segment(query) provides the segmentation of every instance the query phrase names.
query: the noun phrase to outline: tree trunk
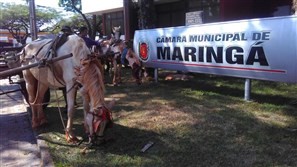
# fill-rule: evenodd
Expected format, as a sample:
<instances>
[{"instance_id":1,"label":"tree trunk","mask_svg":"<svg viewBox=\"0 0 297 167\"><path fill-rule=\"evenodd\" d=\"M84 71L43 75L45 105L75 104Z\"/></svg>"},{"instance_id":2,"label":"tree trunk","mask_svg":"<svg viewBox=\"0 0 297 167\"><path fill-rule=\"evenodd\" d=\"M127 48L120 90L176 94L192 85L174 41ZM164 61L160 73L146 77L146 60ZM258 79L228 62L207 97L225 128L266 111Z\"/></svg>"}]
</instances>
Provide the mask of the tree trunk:
<instances>
[{"instance_id":1,"label":"tree trunk","mask_svg":"<svg viewBox=\"0 0 297 167\"><path fill-rule=\"evenodd\" d=\"M91 25L87 18L86 18L85 14L83 14L81 10L76 7L74 2L76 1L72 0L71 0L72 6L73 9L80 14L83 18L83 19L87 25L89 32L89 36L92 29Z\"/></svg>"},{"instance_id":2,"label":"tree trunk","mask_svg":"<svg viewBox=\"0 0 297 167\"><path fill-rule=\"evenodd\" d=\"M293 0L292 4L292 8L294 12L295 15L297 15L297 0Z\"/></svg>"},{"instance_id":3,"label":"tree trunk","mask_svg":"<svg viewBox=\"0 0 297 167\"><path fill-rule=\"evenodd\" d=\"M92 28L93 26L91 33L90 34L90 38L95 40L96 35L96 31L97 19L96 15L92 15Z\"/></svg>"},{"instance_id":4,"label":"tree trunk","mask_svg":"<svg viewBox=\"0 0 297 167\"><path fill-rule=\"evenodd\" d=\"M146 29L155 28L155 12L154 1L152 0L140 0L138 1L139 5L139 11L138 15L139 19L138 24L140 25L138 25L140 29Z\"/></svg>"},{"instance_id":5,"label":"tree trunk","mask_svg":"<svg viewBox=\"0 0 297 167\"><path fill-rule=\"evenodd\" d=\"M140 29L146 29L155 28L155 19L156 21L155 13L154 0L140 0L138 1L139 5L138 20L138 25ZM149 77L154 77L154 68L145 68L145 70Z\"/></svg>"}]
</instances>

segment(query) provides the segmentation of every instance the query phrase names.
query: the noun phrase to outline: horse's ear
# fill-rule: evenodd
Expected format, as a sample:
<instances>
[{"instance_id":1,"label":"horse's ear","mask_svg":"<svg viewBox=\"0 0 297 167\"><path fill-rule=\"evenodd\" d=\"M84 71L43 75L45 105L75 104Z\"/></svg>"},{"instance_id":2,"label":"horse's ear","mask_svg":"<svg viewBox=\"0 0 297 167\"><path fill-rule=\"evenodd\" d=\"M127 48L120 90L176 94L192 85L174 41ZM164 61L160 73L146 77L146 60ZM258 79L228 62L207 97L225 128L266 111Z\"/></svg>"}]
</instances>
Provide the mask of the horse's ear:
<instances>
[{"instance_id":1,"label":"horse's ear","mask_svg":"<svg viewBox=\"0 0 297 167\"><path fill-rule=\"evenodd\" d=\"M25 60L25 46L18 54L17 52L17 56L20 58L21 62Z\"/></svg>"}]
</instances>

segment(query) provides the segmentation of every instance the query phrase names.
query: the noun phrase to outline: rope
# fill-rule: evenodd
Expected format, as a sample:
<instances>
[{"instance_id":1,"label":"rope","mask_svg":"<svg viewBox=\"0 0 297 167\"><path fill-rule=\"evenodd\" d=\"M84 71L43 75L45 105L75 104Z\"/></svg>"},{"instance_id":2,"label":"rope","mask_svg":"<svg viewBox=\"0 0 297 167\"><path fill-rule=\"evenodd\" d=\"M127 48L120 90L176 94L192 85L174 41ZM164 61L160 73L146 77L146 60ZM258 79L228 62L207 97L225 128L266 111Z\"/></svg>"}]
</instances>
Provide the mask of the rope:
<instances>
[{"instance_id":1,"label":"rope","mask_svg":"<svg viewBox=\"0 0 297 167\"><path fill-rule=\"evenodd\" d=\"M64 129L64 131L66 131L66 127L63 119L62 113L60 107L60 101L58 97L57 90L56 88L54 92L55 92L55 95L57 100L59 115ZM53 82L55 86L55 77L53 77ZM51 67L54 74L54 69L52 65ZM67 107L67 111L68 113L68 109ZM67 92L66 95L67 97ZM67 104L67 101L66 102Z\"/></svg>"},{"instance_id":2,"label":"rope","mask_svg":"<svg viewBox=\"0 0 297 167\"><path fill-rule=\"evenodd\" d=\"M58 98L57 90L55 89L56 101L58 104L58 108L59 114L64 130L66 130L66 127L64 122L63 119L60 105L60 101L58 100L63 96L59 97ZM40 85L40 71L38 74L38 82L37 91L35 97L35 99L33 103L30 103L30 105L34 104L35 105L40 105L49 104L49 102L45 103L43 103L33 104L37 101L37 97ZM48 68L53 68L50 70L54 71L54 68L52 66L48 66ZM53 82L55 86L55 77L53 77ZM39 71L39 68L38 69Z\"/></svg>"},{"instance_id":3,"label":"rope","mask_svg":"<svg viewBox=\"0 0 297 167\"><path fill-rule=\"evenodd\" d=\"M60 107L60 103L58 102L60 102L58 96L56 88L55 91L55 95L57 99L58 109L60 118L63 126L64 130L66 130L66 127L63 119L62 114Z\"/></svg>"},{"instance_id":4,"label":"rope","mask_svg":"<svg viewBox=\"0 0 297 167\"><path fill-rule=\"evenodd\" d=\"M32 104L31 102L30 105L33 105L31 104L36 105L33 103L36 103L39 90L40 84L40 71L38 67L39 72L38 73L38 79L37 83L38 81L37 90L35 96L35 98Z\"/></svg>"},{"instance_id":5,"label":"rope","mask_svg":"<svg viewBox=\"0 0 297 167\"><path fill-rule=\"evenodd\" d=\"M40 71L38 67L39 72L38 73L38 81L37 90L34 101L32 101L34 102L29 104L31 105L33 104L36 103L37 99L37 97L40 85ZM50 43L52 41L50 41L48 42L41 47L37 52L36 55L36 59L39 53L44 47L46 45ZM47 59L40 59L39 61L40 65L43 64L45 64L45 60Z\"/></svg>"},{"instance_id":6,"label":"rope","mask_svg":"<svg viewBox=\"0 0 297 167\"><path fill-rule=\"evenodd\" d=\"M57 104L58 100L51 100L50 102L46 102L35 104L33 105L38 106L48 104L56 102ZM56 99L60 99L64 96L61 96Z\"/></svg>"}]
</instances>

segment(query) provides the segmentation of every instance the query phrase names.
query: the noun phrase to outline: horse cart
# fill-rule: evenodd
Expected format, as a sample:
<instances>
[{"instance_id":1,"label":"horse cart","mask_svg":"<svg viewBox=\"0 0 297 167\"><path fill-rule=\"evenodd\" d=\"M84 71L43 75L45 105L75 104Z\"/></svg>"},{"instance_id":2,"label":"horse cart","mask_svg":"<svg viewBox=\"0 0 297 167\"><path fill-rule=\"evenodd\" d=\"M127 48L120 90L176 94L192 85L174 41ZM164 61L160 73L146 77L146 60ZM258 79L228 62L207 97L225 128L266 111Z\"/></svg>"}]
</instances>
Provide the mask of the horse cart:
<instances>
[{"instance_id":1,"label":"horse cart","mask_svg":"<svg viewBox=\"0 0 297 167\"><path fill-rule=\"evenodd\" d=\"M19 91L22 93L27 103L29 104L28 97L28 93L26 89L26 85L25 81L23 77L22 70L23 70L39 66L42 64L40 62L33 64L21 67L20 57L19 53L22 49L24 47L15 47L13 48L0 48L0 79L7 79L9 80L9 84L18 84L19 88L14 90L4 91L0 88L0 96ZM49 102L50 100L50 90L48 90L45 95L43 108L45 108ZM43 63L51 63L73 56L71 55L66 55L55 59L47 60L49 61Z\"/></svg>"},{"instance_id":2,"label":"horse cart","mask_svg":"<svg viewBox=\"0 0 297 167\"><path fill-rule=\"evenodd\" d=\"M7 71L11 71L14 68L18 67L20 64L18 66L19 56L17 55L18 51L19 53L23 47L10 47L8 48L0 48L0 73L2 74L0 77L0 79L8 79L10 84L17 84L19 85L19 89L12 90L4 92L1 88L0 91L0 96L3 95L4 95L18 91L22 91L21 92L28 103L28 94L26 89L25 82L23 78L22 71L17 71L9 73L7 73Z\"/></svg>"}]
</instances>

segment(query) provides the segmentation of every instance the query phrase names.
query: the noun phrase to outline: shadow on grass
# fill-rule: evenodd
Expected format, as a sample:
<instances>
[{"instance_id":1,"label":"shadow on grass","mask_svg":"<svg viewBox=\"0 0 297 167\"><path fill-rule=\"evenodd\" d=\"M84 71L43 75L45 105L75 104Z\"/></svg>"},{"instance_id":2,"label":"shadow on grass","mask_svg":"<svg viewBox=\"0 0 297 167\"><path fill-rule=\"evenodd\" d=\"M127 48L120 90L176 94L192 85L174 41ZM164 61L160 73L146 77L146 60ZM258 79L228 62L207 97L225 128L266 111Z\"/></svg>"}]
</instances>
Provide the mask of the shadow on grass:
<instances>
[{"instance_id":1,"label":"shadow on grass","mask_svg":"<svg viewBox=\"0 0 297 167\"><path fill-rule=\"evenodd\" d=\"M53 156L57 162L66 162L70 166L279 166L297 166L297 152L296 133L290 131L275 122L286 123L290 121L273 119L266 122L265 115L269 112L265 109L260 118L251 112L243 111L239 108L228 107L234 103L239 105L242 103L244 82L240 79L217 77L203 77L187 81L161 81L156 84L151 83L138 86L128 84L121 87L107 87L107 96L123 95L113 110L114 114L125 111L124 117L119 118L111 129L107 131L106 136L111 137L114 141L98 147L92 152L85 156L77 154L76 147L71 147L66 151L58 147L59 142L52 142L55 148ZM259 103L267 103L279 106L284 114L295 115L291 106L286 109L286 100L293 100L293 98L268 94L252 94L252 98ZM146 115L157 102L161 104L153 109L158 111L152 113L161 115L162 111L168 109L181 111L174 114L187 113L186 119L194 120L185 125L173 123L185 118L183 114L168 118L175 119L164 119L165 122L153 122L153 115ZM57 108L50 108L46 112L51 124L47 132L57 133L63 135L64 133L60 120ZM75 117L74 128L76 135L85 136L82 124L82 110L77 110ZM155 125L143 126L139 120L156 123L162 129L157 133L152 130ZM154 146L144 153L139 152L148 141L156 142ZM195 97L195 93L181 93L186 89L202 92ZM140 122L136 125L128 124L131 118ZM242 89L232 85L242 83ZM120 119L125 119L125 124L120 124ZM262 105L257 105L257 109L261 110ZM143 114L143 117L133 117L135 113L136 116ZM67 152L67 157L60 152ZM274 88L275 83L268 86ZM184 108L186 105L190 109ZM72 156L76 158L67 158Z\"/></svg>"},{"instance_id":2,"label":"shadow on grass","mask_svg":"<svg viewBox=\"0 0 297 167\"><path fill-rule=\"evenodd\" d=\"M152 141L159 143L161 143L156 136L158 136L156 133L136 128L127 127L113 122L112 128L107 129L106 133L106 137L114 139L111 144L107 143L100 149L105 148L115 154L139 153L141 147L145 145L147 142ZM60 120L60 117L58 112L58 108L54 107L49 107L45 112L47 116L49 123L46 127L41 128L38 130L38 134L42 134L50 132L50 133L57 134L64 136L64 129L62 124ZM87 135L84 133L83 120L83 115L82 110L77 110L77 114L75 116L75 120L73 126L74 132L77 136L84 137ZM64 138L62 142L53 141L43 138L45 140L50 143L62 146L75 147L75 145L71 144L65 144ZM67 114L63 113L63 119L66 124L66 115ZM120 148L118 147L120 144Z\"/></svg>"},{"instance_id":3,"label":"shadow on grass","mask_svg":"<svg viewBox=\"0 0 297 167\"><path fill-rule=\"evenodd\" d=\"M192 156L181 157L177 157L176 163L183 162L192 162L185 165L200 164L196 166L280 166L296 166L297 162L295 157L297 157L297 143L295 142L297 135L296 133L289 131L284 128L265 123L261 121L252 115L239 111L226 108L218 113L208 113L203 116L204 121L193 125L190 129L188 142L186 139L179 141L181 149L181 154L188 154Z\"/></svg>"},{"instance_id":4,"label":"shadow on grass","mask_svg":"<svg viewBox=\"0 0 297 167\"><path fill-rule=\"evenodd\" d=\"M176 90L180 89L189 88L193 90L197 90L201 91L210 92L226 96L240 97L240 98L244 99L244 92L245 80L240 78L217 76L209 75L195 74L195 78L188 81L162 81L158 82L167 86L168 87L173 87L170 89L176 89ZM271 89L281 89L283 88L278 86L281 84L277 82L263 81L255 81L254 87L252 84L251 91L252 91L250 95L251 100L260 103L267 103L277 105L287 105L297 107L296 98L283 96L278 94L278 95L269 94L269 92L266 94L261 94L253 92L254 88L256 90L258 85L264 86ZM240 89L233 85L242 85Z\"/></svg>"}]
</instances>

